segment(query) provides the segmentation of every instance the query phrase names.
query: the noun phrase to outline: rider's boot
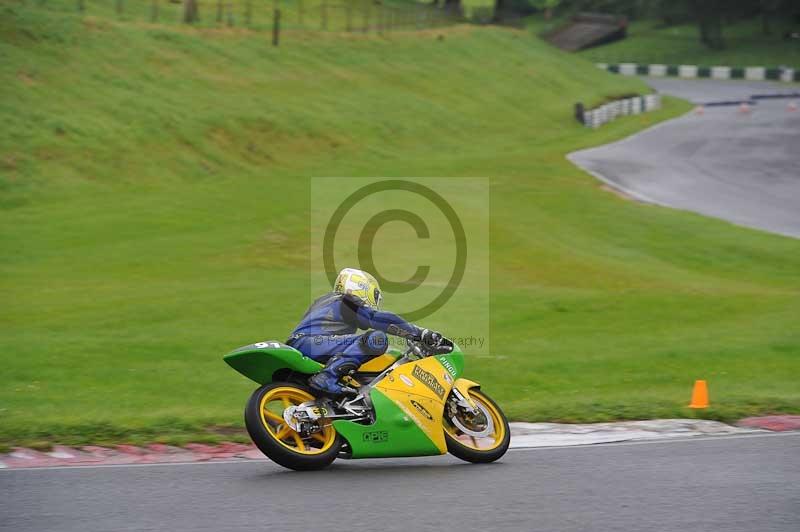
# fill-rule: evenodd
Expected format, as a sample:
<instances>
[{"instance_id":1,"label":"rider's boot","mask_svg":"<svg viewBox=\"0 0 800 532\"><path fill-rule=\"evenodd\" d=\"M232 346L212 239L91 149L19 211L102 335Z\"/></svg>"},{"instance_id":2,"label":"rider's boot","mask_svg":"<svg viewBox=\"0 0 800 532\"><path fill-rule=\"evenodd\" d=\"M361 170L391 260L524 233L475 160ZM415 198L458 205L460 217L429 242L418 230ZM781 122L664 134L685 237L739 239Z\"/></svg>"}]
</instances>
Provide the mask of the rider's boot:
<instances>
[{"instance_id":1,"label":"rider's boot","mask_svg":"<svg viewBox=\"0 0 800 532\"><path fill-rule=\"evenodd\" d=\"M337 354L330 358L327 362L325 367L318 373L309 378L308 384L314 392L320 395L330 397L337 398L348 395L357 395L359 391L354 388L343 384L339 381L345 376L350 375L357 370L358 364L352 360L340 354Z\"/></svg>"}]
</instances>

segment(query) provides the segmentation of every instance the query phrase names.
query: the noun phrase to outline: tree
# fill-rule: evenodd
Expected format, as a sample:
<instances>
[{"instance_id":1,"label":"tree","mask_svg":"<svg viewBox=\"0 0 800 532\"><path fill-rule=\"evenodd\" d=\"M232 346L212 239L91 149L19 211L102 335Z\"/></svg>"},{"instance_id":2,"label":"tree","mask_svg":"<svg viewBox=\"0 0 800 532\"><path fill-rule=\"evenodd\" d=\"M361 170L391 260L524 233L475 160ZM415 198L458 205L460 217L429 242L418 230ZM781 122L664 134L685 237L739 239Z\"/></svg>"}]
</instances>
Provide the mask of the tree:
<instances>
[{"instance_id":1,"label":"tree","mask_svg":"<svg viewBox=\"0 0 800 532\"><path fill-rule=\"evenodd\" d=\"M760 0L760 7L762 19L762 31L764 35L770 35L772 32L771 21L779 11L784 3L782 0Z\"/></svg>"},{"instance_id":2,"label":"tree","mask_svg":"<svg viewBox=\"0 0 800 532\"><path fill-rule=\"evenodd\" d=\"M501 22L504 20L505 16L508 11L508 0L495 0L492 21L495 22Z\"/></svg>"},{"instance_id":3,"label":"tree","mask_svg":"<svg viewBox=\"0 0 800 532\"><path fill-rule=\"evenodd\" d=\"M561 0L535 0L531 3L538 9L542 11L544 16L545 20L550 20L552 17L554 9L555 9L561 4Z\"/></svg>"},{"instance_id":4,"label":"tree","mask_svg":"<svg viewBox=\"0 0 800 532\"><path fill-rule=\"evenodd\" d=\"M536 4L548 4L551 11L560 4L562 0L494 0L493 17L493 22L503 22L509 18L520 17L534 13L544 8ZM545 15L549 19L550 14L546 12Z\"/></svg>"},{"instance_id":5,"label":"tree","mask_svg":"<svg viewBox=\"0 0 800 532\"><path fill-rule=\"evenodd\" d=\"M197 0L184 0L184 12L183 19L184 23L190 24L196 22L198 19L198 9Z\"/></svg>"},{"instance_id":6,"label":"tree","mask_svg":"<svg viewBox=\"0 0 800 532\"><path fill-rule=\"evenodd\" d=\"M755 0L653 0L653 9L657 15L666 21L678 22L683 19L682 13L686 15L687 21L692 21L697 24L701 42L710 48L717 49L724 48L724 42L722 32L724 14L732 12L731 7L739 8L741 4Z\"/></svg>"},{"instance_id":7,"label":"tree","mask_svg":"<svg viewBox=\"0 0 800 532\"><path fill-rule=\"evenodd\" d=\"M694 17L698 24L701 42L710 48L715 49L723 49L725 45L722 33L723 23L723 17L727 8L731 7L731 2L724 0L691 0L690 6L693 13ZM739 4L743 4L747 2L739 2Z\"/></svg>"},{"instance_id":8,"label":"tree","mask_svg":"<svg viewBox=\"0 0 800 532\"><path fill-rule=\"evenodd\" d=\"M463 10L461 0L444 0L444 4L443 7L444 11L451 15L459 16L463 16Z\"/></svg>"}]
</instances>

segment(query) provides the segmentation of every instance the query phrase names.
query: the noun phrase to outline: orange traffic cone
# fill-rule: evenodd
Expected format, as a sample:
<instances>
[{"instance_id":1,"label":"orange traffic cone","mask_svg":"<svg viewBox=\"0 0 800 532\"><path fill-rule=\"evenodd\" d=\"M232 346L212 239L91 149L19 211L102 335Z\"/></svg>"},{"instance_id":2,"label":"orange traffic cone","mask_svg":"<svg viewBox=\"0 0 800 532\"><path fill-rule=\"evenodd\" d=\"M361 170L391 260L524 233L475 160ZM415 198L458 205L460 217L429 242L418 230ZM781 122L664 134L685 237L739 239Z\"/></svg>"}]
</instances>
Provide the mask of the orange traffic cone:
<instances>
[{"instance_id":1,"label":"orange traffic cone","mask_svg":"<svg viewBox=\"0 0 800 532\"><path fill-rule=\"evenodd\" d=\"M707 408L709 405L707 384L705 380L696 380L693 389L691 403L687 406L690 408Z\"/></svg>"},{"instance_id":2,"label":"orange traffic cone","mask_svg":"<svg viewBox=\"0 0 800 532\"><path fill-rule=\"evenodd\" d=\"M696 115L703 115L704 111L704 106L700 105L697 105L694 110Z\"/></svg>"},{"instance_id":3,"label":"orange traffic cone","mask_svg":"<svg viewBox=\"0 0 800 532\"><path fill-rule=\"evenodd\" d=\"M793 101L788 103L787 108L788 111L793 112L798 110L798 105L794 102Z\"/></svg>"},{"instance_id":4,"label":"orange traffic cone","mask_svg":"<svg viewBox=\"0 0 800 532\"><path fill-rule=\"evenodd\" d=\"M748 103L746 102L741 102L740 106L739 107L739 113L744 114L746 114L750 112L750 107Z\"/></svg>"}]
</instances>

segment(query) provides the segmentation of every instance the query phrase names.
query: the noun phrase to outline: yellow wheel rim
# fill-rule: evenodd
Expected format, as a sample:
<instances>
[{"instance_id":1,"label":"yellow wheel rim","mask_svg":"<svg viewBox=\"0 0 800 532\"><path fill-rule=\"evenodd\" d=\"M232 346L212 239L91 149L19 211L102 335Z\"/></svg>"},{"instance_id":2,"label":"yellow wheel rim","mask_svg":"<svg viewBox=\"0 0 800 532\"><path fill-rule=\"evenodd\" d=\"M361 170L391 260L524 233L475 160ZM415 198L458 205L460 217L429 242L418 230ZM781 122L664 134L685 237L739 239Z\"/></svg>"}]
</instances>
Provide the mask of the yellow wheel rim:
<instances>
[{"instance_id":1,"label":"yellow wheel rim","mask_svg":"<svg viewBox=\"0 0 800 532\"><path fill-rule=\"evenodd\" d=\"M323 453L331 447L335 440L335 430L330 426L325 427L321 432L304 437L287 425L283 417L284 409L315 399L312 395L300 389L289 387L277 387L265 393L260 402L259 410L262 423L270 437L291 451L301 454L311 455Z\"/></svg>"},{"instance_id":2,"label":"yellow wheel rim","mask_svg":"<svg viewBox=\"0 0 800 532\"><path fill-rule=\"evenodd\" d=\"M506 435L506 426L504 418L502 414L496 406L478 391L472 389L468 391L470 397L484 413L491 418L493 429L492 433L479 437L475 437L464 432L453 424L446 414L443 420L444 430L454 439L464 446L477 451L490 451L495 449L503 443Z\"/></svg>"}]
</instances>

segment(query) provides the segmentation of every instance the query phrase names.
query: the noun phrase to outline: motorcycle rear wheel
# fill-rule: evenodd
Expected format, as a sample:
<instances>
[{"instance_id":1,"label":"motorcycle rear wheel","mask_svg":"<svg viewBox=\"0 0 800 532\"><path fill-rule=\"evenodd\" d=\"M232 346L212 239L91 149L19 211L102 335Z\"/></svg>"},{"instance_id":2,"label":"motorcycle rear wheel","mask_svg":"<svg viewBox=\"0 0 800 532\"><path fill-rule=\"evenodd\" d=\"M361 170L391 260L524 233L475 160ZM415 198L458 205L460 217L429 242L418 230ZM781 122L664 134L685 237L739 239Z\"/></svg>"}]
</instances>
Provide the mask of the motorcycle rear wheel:
<instances>
[{"instance_id":1,"label":"motorcycle rear wheel","mask_svg":"<svg viewBox=\"0 0 800 532\"><path fill-rule=\"evenodd\" d=\"M325 468L336 458L342 445L342 439L332 426L328 426L321 432L304 437L289 426L283 418L283 411L290 406L295 406L315 398L307 387L291 383L275 382L264 385L253 392L245 408L245 425L251 438L260 451L273 461L284 467L295 470L316 470Z\"/></svg>"},{"instance_id":2,"label":"motorcycle rear wheel","mask_svg":"<svg viewBox=\"0 0 800 532\"><path fill-rule=\"evenodd\" d=\"M468 392L471 398L485 416L491 420L491 430L488 434L478 437L474 436L480 427L476 427L474 432L469 430L471 419L449 419L446 414L443 419L444 430L448 452L463 460L474 463L489 463L497 460L505 454L510 444L510 431L507 420L503 412L491 398L475 387Z\"/></svg>"}]
</instances>

